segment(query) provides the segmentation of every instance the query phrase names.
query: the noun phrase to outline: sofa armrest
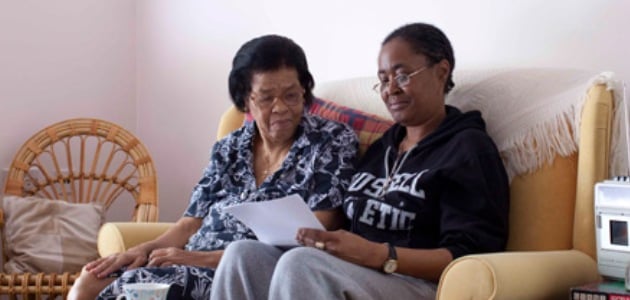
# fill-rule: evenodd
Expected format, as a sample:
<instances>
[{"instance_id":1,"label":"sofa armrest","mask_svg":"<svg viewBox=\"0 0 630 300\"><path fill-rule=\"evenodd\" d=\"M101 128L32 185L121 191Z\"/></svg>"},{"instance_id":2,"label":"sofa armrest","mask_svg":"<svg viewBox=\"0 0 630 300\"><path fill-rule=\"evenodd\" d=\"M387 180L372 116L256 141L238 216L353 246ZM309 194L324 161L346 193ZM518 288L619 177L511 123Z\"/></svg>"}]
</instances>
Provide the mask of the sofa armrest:
<instances>
[{"instance_id":1,"label":"sofa armrest","mask_svg":"<svg viewBox=\"0 0 630 300\"><path fill-rule=\"evenodd\" d=\"M464 256L452 262L444 271L441 277L437 293L437 299L568 299L570 288L579 285L600 280L596 262L589 256L577 250L563 250L557 251L507 252Z\"/></svg>"},{"instance_id":2,"label":"sofa armrest","mask_svg":"<svg viewBox=\"0 0 630 300\"><path fill-rule=\"evenodd\" d=\"M99 229L97 244L98 251L101 256L102 257L117 253L123 252L132 247L141 243L154 239L163 233L175 223L148 223L126 222L112 222L110 223L106 223Z\"/></svg>"}]
</instances>

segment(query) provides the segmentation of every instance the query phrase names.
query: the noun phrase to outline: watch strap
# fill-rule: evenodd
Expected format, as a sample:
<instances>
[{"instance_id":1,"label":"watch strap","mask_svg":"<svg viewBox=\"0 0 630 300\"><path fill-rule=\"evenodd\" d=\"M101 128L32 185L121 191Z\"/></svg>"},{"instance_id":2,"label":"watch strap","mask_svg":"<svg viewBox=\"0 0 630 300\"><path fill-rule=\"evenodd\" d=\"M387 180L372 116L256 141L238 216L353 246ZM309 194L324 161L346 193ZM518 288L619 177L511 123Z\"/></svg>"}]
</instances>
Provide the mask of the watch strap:
<instances>
[{"instance_id":1,"label":"watch strap","mask_svg":"<svg viewBox=\"0 0 630 300\"><path fill-rule=\"evenodd\" d=\"M391 243L386 243L388 248L388 257L384 262L382 266L382 271L387 274L391 274L395 272L396 271L398 266L396 249L395 248Z\"/></svg>"},{"instance_id":2,"label":"watch strap","mask_svg":"<svg viewBox=\"0 0 630 300\"><path fill-rule=\"evenodd\" d=\"M389 252L388 256L388 260L397 260L397 253L395 248L394 245L388 242L387 244L388 246Z\"/></svg>"}]
</instances>

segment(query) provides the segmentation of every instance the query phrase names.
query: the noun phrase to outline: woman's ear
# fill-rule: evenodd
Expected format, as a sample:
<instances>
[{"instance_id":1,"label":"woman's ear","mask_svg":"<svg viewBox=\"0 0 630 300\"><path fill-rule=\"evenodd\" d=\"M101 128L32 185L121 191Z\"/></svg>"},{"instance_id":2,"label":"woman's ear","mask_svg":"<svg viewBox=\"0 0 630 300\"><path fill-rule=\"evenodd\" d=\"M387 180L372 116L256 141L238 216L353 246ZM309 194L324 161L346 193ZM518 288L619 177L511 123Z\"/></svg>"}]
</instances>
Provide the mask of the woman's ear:
<instances>
[{"instance_id":1,"label":"woman's ear","mask_svg":"<svg viewBox=\"0 0 630 300\"><path fill-rule=\"evenodd\" d=\"M442 59L441 61L436 64L439 78L442 82L446 83L447 82L450 71L451 71L450 64L447 59Z\"/></svg>"},{"instance_id":2,"label":"woman's ear","mask_svg":"<svg viewBox=\"0 0 630 300\"><path fill-rule=\"evenodd\" d=\"M251 106L251 101L247 100L245 100L243 107L243 112L248 113L250 111L249 106L250 104Z\"/></svg>"}]
</instances>

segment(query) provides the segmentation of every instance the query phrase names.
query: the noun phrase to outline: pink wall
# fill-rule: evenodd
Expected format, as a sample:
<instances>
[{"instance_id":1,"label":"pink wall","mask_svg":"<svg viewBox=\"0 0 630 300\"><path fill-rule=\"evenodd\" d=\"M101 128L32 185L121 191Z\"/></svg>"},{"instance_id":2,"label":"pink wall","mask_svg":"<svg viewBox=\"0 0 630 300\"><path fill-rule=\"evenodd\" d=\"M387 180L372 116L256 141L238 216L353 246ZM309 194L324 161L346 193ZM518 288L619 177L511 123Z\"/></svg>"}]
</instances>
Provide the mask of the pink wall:
<instances>
[{"instance_id":1,"label":"pink wall","mask_svg":"<svg viewBox=\"0 0 630 300\"><path fill-rule=\"evenodd\" d=\"M150 150L156 162L160 191L160 214L162 220L173 221L179 218L187 206L192 188L200 178L210 156L209 151L216 138L217 122L221 113L231 105L227 91L227 75L230 69L231 59L242 41L251 37L249 32L233 32L230 28L245 26L248 22L242 9L228 1L193 1L147 0L138 2L137 35L137 72L138 130Z\"/></svg>"},{"instance_id":2,"label":"pink wall","mask_svg":"<svg viewBox=\"0 0 630 300\"><path fill-rule=\"evenodd\" d=\"M4 176L2 169L7 168L20 145L36 131L55 122L74 117L94 117L110 120L135 132L137 117L135 91L135 2L126 0L74 0L52 1L21 0L17 1L2 1L0 11L0 177ZM112 215L128 220L130 208L112 207Z\"/></svg>"}]
</instances>

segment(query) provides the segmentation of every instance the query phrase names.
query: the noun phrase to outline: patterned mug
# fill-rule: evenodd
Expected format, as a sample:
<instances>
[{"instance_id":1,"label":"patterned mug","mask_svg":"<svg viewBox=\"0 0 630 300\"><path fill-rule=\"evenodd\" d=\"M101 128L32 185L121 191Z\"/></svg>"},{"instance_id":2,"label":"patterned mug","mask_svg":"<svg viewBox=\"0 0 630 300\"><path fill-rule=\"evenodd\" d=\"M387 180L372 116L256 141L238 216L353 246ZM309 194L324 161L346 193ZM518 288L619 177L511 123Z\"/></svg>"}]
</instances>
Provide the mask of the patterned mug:
<instances>
[{"instance_id":1,"label":"patterned mug","mask_svg":"<svg viewBox=\"0 0 630 300\"><path fill-rule=\"evenodd\" d=\"M124 284L122 287L123 293L118 296L115 300L120 300L124 297L128 300L165 300L170 286L169 284L155 283L133 283L131 284Z\"/></svg>"}]
</instances>

